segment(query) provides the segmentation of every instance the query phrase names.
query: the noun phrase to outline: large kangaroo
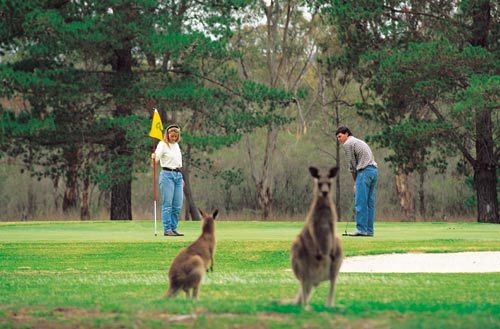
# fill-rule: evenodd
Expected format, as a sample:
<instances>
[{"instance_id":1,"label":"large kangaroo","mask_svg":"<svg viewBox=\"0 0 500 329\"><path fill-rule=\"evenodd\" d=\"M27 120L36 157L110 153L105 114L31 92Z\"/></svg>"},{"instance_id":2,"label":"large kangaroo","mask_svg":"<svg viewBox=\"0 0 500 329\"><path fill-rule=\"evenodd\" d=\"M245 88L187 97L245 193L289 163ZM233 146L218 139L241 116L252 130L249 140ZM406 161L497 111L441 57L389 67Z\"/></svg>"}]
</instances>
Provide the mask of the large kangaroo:
<instances>
[{"instance_id":1,"label":"large kangaroo","mask_svg":"<svg viewBox=\"0 0 500 329\"><path fill-rule=\"evenodd\" d=\"M209 269L213 271L215 245L214 222L218 214L218 210L215 210L213 214L209 215L200 210L203 219L202 232L199 238L185 249L181 250L173 261L168 274L169 280L169 288L165 297L174 297L181 288L186 293L186 297L190 297L189 291L192 290L191 298L198 299L199 287L204 275Z\"/></svg>"},{"instance_id":2,"label":"large kangaroo","mask_svg":"<svg viewBox=\"0 0 500 329\"><path fill-rule=\"evenodd\" d=\"M295 303L307 306L313 286L316 287L323 281L330 280L330 287L326 305L328 307L332 307L334 302L334 296L337 276L340 269L343 257L341 241L335 234L335 226L337 219L336 209L332 199L332 187L333 179L336 175L338 171L338 167L331 168L328 172L320 172L316 167L310 167L309 170L314 179L313 198L305 223L304 227L293 243L291 250L291 258L292 268L295 275L300 282L301 287L296 298Z\"/></svg>"}]
</instances>

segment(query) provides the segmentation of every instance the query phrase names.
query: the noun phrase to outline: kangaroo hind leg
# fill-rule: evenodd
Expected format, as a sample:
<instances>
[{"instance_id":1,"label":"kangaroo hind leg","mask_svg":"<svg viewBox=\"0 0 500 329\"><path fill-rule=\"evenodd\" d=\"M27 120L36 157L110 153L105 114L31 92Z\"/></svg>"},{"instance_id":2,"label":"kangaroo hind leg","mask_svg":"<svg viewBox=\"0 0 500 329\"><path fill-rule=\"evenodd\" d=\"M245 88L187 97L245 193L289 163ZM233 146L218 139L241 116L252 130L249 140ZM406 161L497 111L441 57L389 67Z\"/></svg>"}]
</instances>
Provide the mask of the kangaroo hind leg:
<instances>
[{"instance_id":1,"label":"kangaroo hind leg","mask_svg":"<svg viewBox=\"0 0 500 329\"><path fill-rule=\"evenodd\" d=\"M333 307L334 305L334 299L336 287L336 283L342 262L342 261L341 257L340 259L336 259L331 265L330 282L330 286L327 300L326 305L328 307Z\"/></svg>"},{"instance_id":2,"label":"kangaroo hind leg","mask_svg":"<svg viewBox=\"0 0 500 329\"><path fill-rule=\"evenodd\" d=\"M300 304L304 307L306 307L309 301L309 299L311 295L312 288L312 284L308 282L304 281L305 282L301 282L301 288L299 291L300 296L300 300L298 300L298 304L300 301Z\"/></svg>"}]
</instances>

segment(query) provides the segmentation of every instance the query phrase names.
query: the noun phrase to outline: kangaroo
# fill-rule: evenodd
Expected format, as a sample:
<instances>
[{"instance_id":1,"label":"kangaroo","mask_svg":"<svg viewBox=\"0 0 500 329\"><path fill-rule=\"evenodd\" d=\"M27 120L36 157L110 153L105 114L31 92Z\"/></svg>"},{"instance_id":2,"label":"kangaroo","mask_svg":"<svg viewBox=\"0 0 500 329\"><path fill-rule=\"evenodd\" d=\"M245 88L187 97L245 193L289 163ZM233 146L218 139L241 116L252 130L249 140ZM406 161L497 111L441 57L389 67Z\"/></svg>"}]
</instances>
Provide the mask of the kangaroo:
<instances>
[{"instance_id":1,"label":"kangaroo","mask_svg":"<svg viewBox=\"0 0 500 329\"><path fill-rule=\"evenodd\" d=\"M313 198L306 218L304 227L292 244L291 253L292 269L301 286L294 303L307 307L312 288L317 286L323 281L330 280L330 287L326 303L326 307L333 307L336 282L343 258L341 239L335 235L335 227L337 219L336 208L332 199L332 182L338 171L338 167L331 168L328 172L324 173L314 167L310 167L309 171L314 179Z\"/></svg>"},{"instance_id":2,"label":"kangaroo","mask_svg":"<svg viewBox=\"0 0 500 329\"><path fill-rule=\"evenodd\" d=\"M199 210L203 218L202 232L199 238L186 248L180 251L173 261L168 273L169 283L169 288L165 297L175 297L178 291L182 290L186 293L186 297L190 297L190 289L192 299L198 299L199 287L205 273L209 270L213 271L215 245L216 243L214 229L215 227L214 222L218 214L218 210L215 210L213 214L209 215Z\"/></svg>"}]
</instances>

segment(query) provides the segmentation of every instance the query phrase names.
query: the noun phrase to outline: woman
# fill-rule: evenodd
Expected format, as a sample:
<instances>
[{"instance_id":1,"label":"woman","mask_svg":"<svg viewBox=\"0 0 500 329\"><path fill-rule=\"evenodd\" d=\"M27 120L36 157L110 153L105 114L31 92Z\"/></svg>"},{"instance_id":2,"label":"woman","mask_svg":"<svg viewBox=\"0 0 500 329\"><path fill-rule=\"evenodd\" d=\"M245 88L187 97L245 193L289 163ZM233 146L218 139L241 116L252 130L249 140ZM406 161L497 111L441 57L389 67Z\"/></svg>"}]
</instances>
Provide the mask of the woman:
<instances>
[{"instance_id":1,"label":"woman","mask_svg":"<svg viewBox=\"0 0 500 329\"><path fill-rule=\"evenodd\" d=\"M154 161L159 161L162 168L159 178L159 182L162 199L162 220L164 231L164 236L183 236L184 234L178 232L177 227L180 213L183 201L183 176L181 171L182 167L182 156L180 148L178 144L180 140L180 126L173 124L167 127L164 134L163 141L159 142L155 151L151 156Z\"/></svg>"}]
</instances>

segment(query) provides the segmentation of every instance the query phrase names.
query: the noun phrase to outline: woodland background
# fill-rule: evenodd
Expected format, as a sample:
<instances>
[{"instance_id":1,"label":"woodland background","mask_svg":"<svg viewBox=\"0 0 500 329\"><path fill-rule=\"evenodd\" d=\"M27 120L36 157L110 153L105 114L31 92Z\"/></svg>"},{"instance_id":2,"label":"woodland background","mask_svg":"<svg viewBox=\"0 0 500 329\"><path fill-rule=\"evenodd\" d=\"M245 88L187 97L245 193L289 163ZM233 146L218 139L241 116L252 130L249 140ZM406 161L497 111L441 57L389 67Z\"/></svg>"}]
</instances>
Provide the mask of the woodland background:
<instances>
[{"instance_id":1,"label":"woodland background","mask_svg":"<svg viewBox=\"0 0 500 329\"><path fill-rule=\"evenodd\" d=\"M302 219L308 208L312 184L306 167L339 165L342 169L335 186L335 199L343 221L352 216L352 180L344 162L343 151L334 138L335 128L342 123L350 127L354 135L370 142L380 169L377 208L378 219L397 220L474 220L500 224L498 208L499 112L500 73L498 3L491 1L319 1L259 1L255 0L181 1L111 1L1 1L0 6L0 116L0 220L69 219L152 219L153 175L149 160L155 141L148 137L153 107L158 108L165 125L174 122L181 124L186 187L184 219L198 219L196 208L221 209L223 219Z\"/></svg>"}]
</instances>

